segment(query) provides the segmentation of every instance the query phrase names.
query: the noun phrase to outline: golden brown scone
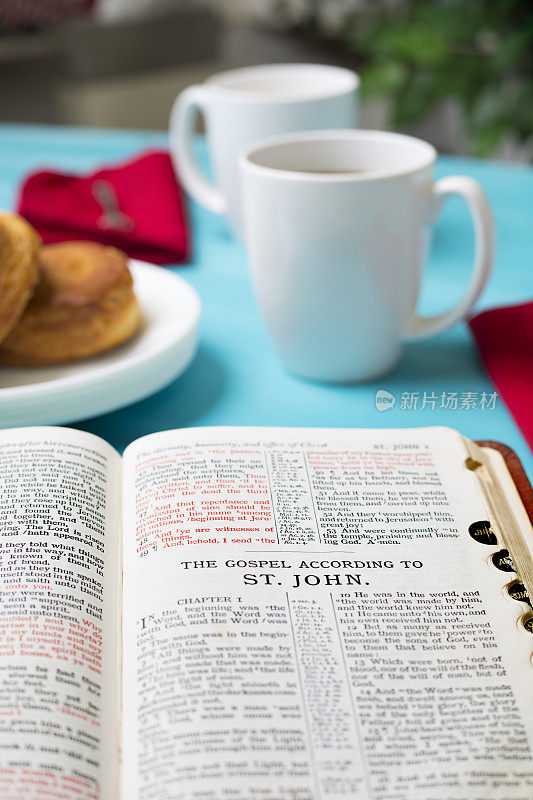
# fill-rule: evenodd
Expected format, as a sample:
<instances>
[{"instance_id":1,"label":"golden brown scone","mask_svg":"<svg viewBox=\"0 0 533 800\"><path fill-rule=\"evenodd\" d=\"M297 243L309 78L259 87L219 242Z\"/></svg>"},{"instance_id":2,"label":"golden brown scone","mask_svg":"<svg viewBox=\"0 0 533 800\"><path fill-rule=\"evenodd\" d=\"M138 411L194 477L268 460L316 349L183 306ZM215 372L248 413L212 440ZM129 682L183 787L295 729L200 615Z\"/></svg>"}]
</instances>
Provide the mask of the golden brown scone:
<instances>
[{"instance_id":1,"label":"golden brown scone","mask_svg":"<svg viewBox=\"0 0 533 800\"><path fill-rule=\"evenodd\" d=\"M141 313L133 291L133 282L128 268L126 255L114 248L88 242L66 242L42 247L40 253L41 278L33 296L18 324L0 345L0 363L17 366L41 366L83 359L109 350L131 338L138 331L141 321Z\"/></svg>"},{"instance_id":2,"label":"golden brown scone","mask_svg":"<svg viewBox=\"0 0 533 800\"><path fill-rule=\"evenodd\" d=\"M0 213L0 342L6 337L19 321L32 295L39 276L37 256L40 245L40 238L31 226L22 218L14 214Z\"/></svg>"}]
</instances>

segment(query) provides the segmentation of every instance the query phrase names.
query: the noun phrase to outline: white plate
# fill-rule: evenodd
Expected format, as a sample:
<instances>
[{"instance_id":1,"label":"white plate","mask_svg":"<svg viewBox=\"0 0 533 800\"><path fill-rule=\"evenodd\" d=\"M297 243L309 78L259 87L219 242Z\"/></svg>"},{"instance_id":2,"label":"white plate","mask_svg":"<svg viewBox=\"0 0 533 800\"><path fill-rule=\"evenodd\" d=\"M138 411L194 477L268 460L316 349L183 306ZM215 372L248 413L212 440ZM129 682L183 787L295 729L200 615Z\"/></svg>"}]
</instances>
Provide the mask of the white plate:
<instances>
[{"instance_id":1,"label":"white plate","mask_svg":"<svg viewBox=\"0 0 533 800\"><path fill-rule=\"evenodd\" d=\"M142 309L144 321L143 328L131 341L108 353L87 360L64 365L32 368L10 368L0 366L0 427L8 427L43 424L63 424L105 413L147 397L167 385L185 370L196 352L200 309L200 300L195 290L185 281L164 268L137 261L130 261L130 268L134 279L135 291Z\"/></svg>"}]
</instances>

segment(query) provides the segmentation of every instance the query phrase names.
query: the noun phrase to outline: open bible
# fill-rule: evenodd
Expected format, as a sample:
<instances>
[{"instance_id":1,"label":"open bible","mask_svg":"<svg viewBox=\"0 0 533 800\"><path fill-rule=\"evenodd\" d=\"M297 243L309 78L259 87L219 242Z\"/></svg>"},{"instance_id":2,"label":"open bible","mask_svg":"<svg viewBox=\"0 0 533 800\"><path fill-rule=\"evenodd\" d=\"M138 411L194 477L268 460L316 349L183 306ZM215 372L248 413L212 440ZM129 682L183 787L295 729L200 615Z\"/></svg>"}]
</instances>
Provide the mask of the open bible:
<instances>
[{"instance_id":1,"label":"open bible","mask_svg":"<svg viewBox=\"0 0 533 800\"><path fill-rule=\"evenodd\" d=\"M28 428L0 432L0 799L5 800L442 800L533 800L533 641L530 599L533 595L533 534L530 519L502 456L494 449L478 446L451 429L371 430L204 428L152 434L129 445L122 458L105 442L92 435L63 428Z\"/></svg>"}]
</instances>

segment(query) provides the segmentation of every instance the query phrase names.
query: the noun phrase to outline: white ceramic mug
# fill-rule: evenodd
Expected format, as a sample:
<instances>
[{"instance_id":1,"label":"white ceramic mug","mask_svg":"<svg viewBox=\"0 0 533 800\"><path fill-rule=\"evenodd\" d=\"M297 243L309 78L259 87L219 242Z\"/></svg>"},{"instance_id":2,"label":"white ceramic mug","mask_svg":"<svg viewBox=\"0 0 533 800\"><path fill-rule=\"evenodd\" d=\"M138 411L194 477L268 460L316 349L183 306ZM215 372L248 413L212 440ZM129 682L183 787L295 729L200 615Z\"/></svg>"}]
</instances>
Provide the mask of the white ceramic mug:
<instances>
[{"instance_id":1,"label":"white ceramic mug","mask_svg":"<svg viewBox=\"0 0 533 800\"><path fill-rule=\"evenodd\" d=\"M431 336L464 317L482 291L490 271L493 249L493 225L489 206L480 185L468 177L455 176L433 181L436 152L430 144L408 136L384 132L346 130L304 133L270 139L248 149L240 158L241 187L245 221L245 236L258 301L272 339L287 368L310 379L347 382L372 379L390 370L398 361L403 341ZM430 226L435 221L444 199L453 194L464 198L472 216L475 233L475 254L472 274L464 295L453 309L434 317L417 317L416 310Z\"/></svg>"},{"instance_id":2,"label":"white ceramic mug","mask_svg":"<svg viewBox=\"0 0 533 800\"><path fill-rule=\"evenodd\" d=\"M238 156L242 150L257 141L272 135L325 128L348 128L356 126L356 109L359 80L356 74L346 69L323 65L295 64L276 64L232 70L216 74L201 85L189 87L179 95L172 109L170 121L170 147L180 179L191 196L210 211L226 216L234 233L241 236L242 224L238 194ZM199 167L192 148L196 119L199 112L204 116L208 148L215 183L210 182Z\"/></svg>"}]
</instances>

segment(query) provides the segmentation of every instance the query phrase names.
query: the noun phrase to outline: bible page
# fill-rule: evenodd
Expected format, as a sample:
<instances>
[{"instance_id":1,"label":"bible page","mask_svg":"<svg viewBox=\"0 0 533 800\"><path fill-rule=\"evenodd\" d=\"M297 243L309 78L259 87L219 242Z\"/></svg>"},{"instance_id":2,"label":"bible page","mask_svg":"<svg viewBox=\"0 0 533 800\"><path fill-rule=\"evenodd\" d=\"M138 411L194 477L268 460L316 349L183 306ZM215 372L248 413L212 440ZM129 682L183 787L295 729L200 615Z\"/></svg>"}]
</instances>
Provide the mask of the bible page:
<instances>
[{"instance_id":1,"label":"bible page","mask_svg":"<svg viewBox=\"0 0 533 800\"><path fill-rule=\"evenodd\" d=\"M5 800L117 800L119 696L119 557L121 458L110 446L93 435L63 428L28 428L0 431L0 799Z\"/></svg>"},{"instance_id":2,"label":"bible page","mask_svg":"<svg viewBox=\"0 0 533 800\"><path fill-rule=\"evenodd\" d=\"M123 752L122 797L131 800L452 800L532 800L533 678L531 659L533 636L517 623L525 607L505 590L514 576L497 568L492 557L498 550L471 537L469 527L491 518L474 473L465 467L467 448L460 434L448 429L388 430L342 430L206 428L155 434L131 444L124 455L124 583Z\"/></svg>"}]
</instances>

